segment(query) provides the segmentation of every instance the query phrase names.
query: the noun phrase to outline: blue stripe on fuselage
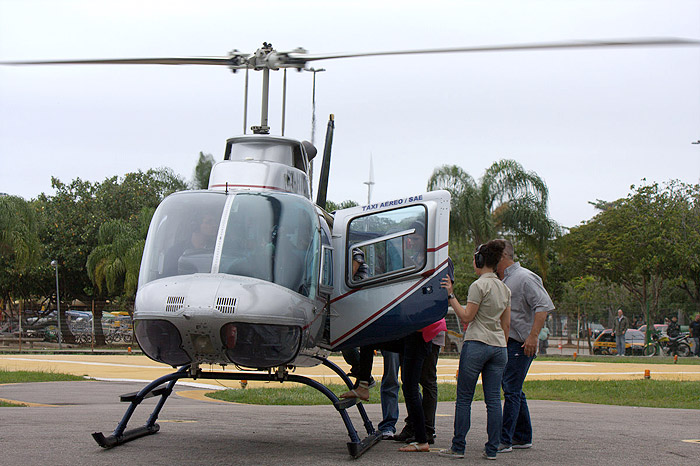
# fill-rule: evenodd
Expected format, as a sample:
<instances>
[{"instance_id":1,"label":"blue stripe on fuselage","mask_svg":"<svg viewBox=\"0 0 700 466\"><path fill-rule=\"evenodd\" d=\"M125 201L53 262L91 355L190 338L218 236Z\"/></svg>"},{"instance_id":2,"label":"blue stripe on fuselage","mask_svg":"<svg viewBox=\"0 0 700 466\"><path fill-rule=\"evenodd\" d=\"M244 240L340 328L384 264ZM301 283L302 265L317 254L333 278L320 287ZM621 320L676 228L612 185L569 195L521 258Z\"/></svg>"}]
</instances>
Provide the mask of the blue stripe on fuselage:
<instances>
[{"instance_id":1,"label":"blue stripe on fuselage","mask_svg":"<svg viewBox=\"0 0 700 466\"><path fill-rule=\"evenodd\" d=\"M440 281L445 273L437 273L421 286L416 288L411 294L372 323L333 349L338 350L373 344L397 339L423 328L441 319L446 315L448 307L446 290L440 288ZM432 287L432 292L426 291Z\"/></svg>"}]
</instances>

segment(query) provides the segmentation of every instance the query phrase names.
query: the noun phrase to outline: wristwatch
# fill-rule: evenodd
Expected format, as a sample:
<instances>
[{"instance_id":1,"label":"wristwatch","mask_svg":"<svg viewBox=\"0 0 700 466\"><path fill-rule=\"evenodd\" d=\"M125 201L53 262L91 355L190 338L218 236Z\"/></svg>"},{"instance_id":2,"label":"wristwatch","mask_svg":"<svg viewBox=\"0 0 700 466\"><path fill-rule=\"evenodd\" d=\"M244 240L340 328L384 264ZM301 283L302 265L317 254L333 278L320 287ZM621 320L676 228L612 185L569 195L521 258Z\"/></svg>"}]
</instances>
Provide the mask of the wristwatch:
<instances>
[{"instance_id":1,"label":"wristwatch","mask_svg":"<svg viewBox=\"0 0 700 466\"><path fill-rule=\"evenodd\" d=\"M452 293L448 294L448 300L451 299L456 299L455 295L453 294L455 293Z\"/></svg>"}]
</instances>

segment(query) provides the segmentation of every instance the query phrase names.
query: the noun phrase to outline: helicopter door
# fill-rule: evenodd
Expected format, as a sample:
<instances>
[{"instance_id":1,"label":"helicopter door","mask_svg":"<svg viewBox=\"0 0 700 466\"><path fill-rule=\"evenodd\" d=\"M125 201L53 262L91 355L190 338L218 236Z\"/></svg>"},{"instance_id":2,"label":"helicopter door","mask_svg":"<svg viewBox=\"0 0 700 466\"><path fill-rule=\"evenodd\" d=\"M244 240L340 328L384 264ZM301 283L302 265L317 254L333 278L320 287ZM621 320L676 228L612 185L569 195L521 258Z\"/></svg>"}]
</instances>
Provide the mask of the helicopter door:
<instances>
[{"instance_id":1,"label":"helicopter door","mask_svg":"<svg viewBox=\"0 0 700 466\"><path fill-rule=\"evenodd\" d=\"M448 242L450 195L447 191L435 191L417 196L335 211L333 224L334 276L333 292L331 300L330 345L334 349L360 346L398 338L420 329L442 318L447 310L447 293L440 289L440 279L445 275L448 259Z\"/></svg>"}]
</instances>

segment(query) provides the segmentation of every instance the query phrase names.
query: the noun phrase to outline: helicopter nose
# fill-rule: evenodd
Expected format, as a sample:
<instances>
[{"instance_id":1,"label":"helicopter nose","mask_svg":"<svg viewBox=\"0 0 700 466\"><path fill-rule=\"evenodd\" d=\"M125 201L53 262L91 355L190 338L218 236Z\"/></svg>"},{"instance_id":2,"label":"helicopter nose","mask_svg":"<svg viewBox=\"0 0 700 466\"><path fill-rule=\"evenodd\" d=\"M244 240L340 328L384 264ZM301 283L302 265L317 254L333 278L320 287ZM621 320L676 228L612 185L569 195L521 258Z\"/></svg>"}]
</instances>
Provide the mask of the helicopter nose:
<instances>
[{"instance_id":1,"label":"helicopter nose","mask_svg":"<svg viewBox=\"0 0 700 466\"><path fill-rule=\"evenodd\" d=\"M164 320L136 320L134 326L134 330L137 341L144 352L149 358L175 367L187 364L191 362L189 355L182 349L182 339L180 333L175 325L168 321Z\"/></svg>"},{"instance_id":2,"label":"helicopter nose","mask_svg":"<svg viewBox=\"0 0 700 466\"><path fill-rule=\"evenodd\" d=\"M257 368L265 368L283 365L293 360L299 351L301 340L301 328L297 326L261 324L255 324L239 322L232 322L223 326L221 330L221 340L224 344L226 357L233 363L241 366Z\"/></svg>"}]
</instances>

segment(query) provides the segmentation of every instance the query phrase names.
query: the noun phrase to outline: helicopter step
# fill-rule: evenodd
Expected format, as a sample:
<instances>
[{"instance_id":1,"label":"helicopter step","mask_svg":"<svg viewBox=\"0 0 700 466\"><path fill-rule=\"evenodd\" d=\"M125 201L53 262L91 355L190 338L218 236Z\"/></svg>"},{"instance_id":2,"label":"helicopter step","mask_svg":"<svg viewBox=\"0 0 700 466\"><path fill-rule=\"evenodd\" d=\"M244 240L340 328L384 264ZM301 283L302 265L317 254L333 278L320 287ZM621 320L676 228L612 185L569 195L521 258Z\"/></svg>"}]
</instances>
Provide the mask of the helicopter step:
<instances>
[{"instance_id":1,"label":"helicopter step","mask_svg":"<svg viewBox=\"0 0 700 466\"><path fill-rule=\"evenodd\" d=\"M131 403L112 435L106 436L100 431L92 434L95 441L103 448L111 448L141 437L157 433L161 429L156 421L165 402L172 392L175 384L180 378L241 380L275 382L293 382L307 385L323 393L331 402L340 415L346 427L350 440L347 444L348 452L353 458L357 458L382 439L381 433L375 430L362 403L355 399L340 399L327 387L321 383L308 377L289 373L286 369L266 373L244 372L203 372L196 366L185 365L175 372L155 380L139 391L122 395L120 400ZM127 425L136 408L143 400L155 396L161 397L145 425L126 431ZM361 417L367 434L365 438L361 439L347 412L352 406L356 406ZM353 384L347 374L335 364L325 358L316 357L324 365L338 374L348 387L352 388Z\"/></svg>"},{"instance_id":2,"label":"helicopter step","mask_svg":"<svg viewBox=\"0 0 700 466\"><path fill-rule=\"evenodd\" d=\"M143 399L149 398L162 395L166 392L167 388L165 385L163 385L153 390L144 396L143 395ZM120 395L120 402L132 402L138 398L138 392L132 392L126 394Z\"/></svg>"}]
</instances>

